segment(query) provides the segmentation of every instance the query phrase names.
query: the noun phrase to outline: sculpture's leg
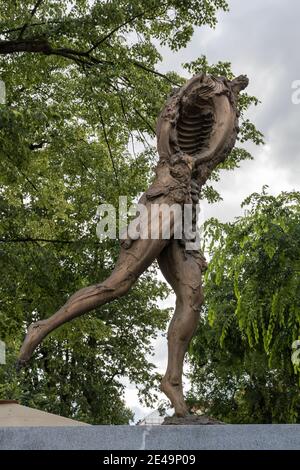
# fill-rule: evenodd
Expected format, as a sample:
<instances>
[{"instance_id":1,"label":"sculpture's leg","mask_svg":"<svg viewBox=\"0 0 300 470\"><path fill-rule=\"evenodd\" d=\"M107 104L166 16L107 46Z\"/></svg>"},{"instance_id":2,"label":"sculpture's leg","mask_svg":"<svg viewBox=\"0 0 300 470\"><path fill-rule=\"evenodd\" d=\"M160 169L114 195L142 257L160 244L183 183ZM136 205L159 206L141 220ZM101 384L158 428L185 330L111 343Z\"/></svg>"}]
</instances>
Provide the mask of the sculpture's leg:
<instances>
[{"instance_id":1,"label":"sculpture's leg","mask_svg":"<svg viewBox=\"0 0 300 470\"><path fill-rule=\"evenodd\" d=\"M163 251L158 258L160 268L164 276L175 292L176 296L176 307L174 316L170 324L168 334L168 363L166 373L162 380L161 389L169 398L174 408L177 416L185 416L187 413L187 407L184 400L182 384L183 364L186 351L197 326L199 318L200 308L203 302L203 298L201 280L201 269L202 265L201 258L197 253L186 252L184 247L177 240L173 240Z\"/></svg>"},{"instance_id":2,"label":"sculpture's leg","mask_svg":"<svg viewBox=\"0 0 300 470\"><path fill-rule=\"evenodd\" d=\"M122 247L117 264L111 275L103 282L80 290L70 297L66 304L59 309L55 314L44 320L32 324L29 329L21 349L18 361L20 365L24 365L30 358L35 349L48 334L63 324L99 306L118 298L127 293L130 288L138 278L147 268L165 247L169 240L139 240L134 241L131 247L126 250Z\"/></svg>"}]
</instances>

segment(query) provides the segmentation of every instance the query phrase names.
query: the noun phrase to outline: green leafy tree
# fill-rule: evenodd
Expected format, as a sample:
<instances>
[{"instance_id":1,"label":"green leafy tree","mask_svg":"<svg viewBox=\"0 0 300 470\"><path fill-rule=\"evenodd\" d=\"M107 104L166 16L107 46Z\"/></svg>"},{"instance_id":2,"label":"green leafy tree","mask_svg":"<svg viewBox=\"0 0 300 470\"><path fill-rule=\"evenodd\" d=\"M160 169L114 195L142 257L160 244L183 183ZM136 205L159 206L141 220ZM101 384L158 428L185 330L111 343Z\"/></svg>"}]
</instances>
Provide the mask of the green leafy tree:
<instances>
[{"instance_id":1,"label":"green leafy tree","mask_svg":"<svg viewBox=\"0 0 300 470\"><path fill-rule=\"evenodd\" d=\"M300 335L300 192L281 193L278 197L268 195L265 187L262 194L253 193L242 205L248 207L243 217L237 218L235 222L223 224L214 219L207 225L206 238L211 259L205 279L206 309L202 317L198 333L194 340L190 353L192 368L191 378L192 382L191 401L213 415L226 421L243 423L300 422L300 364L298 347Z\"/></svg>"},{"instance_id":2,"label":"green leafy tree","mask_svg":"<svg viewBox=\"0 0 300 470\"><path fill-rule=\"evenodd\" d=\"M161 59L158 46L165 45L174 50L185 47L192 35L194 27L205 24L215 26L217 9L228 9L224 0L186 1L169 0L103 1L64 1L40 0L35 2L27 1L2 2L0 21L0 77L6 84L6 103L0 107L0 261L2 280L0 287L0 339L6 342L8 364L0 369L0 397L19 399L21 403L42 408L52 412L94 423L126 423L132 415L122 401L122 377L126 376L139 387L140 396L148 405L152 403L150 392L157 384L156 370L147 358L152 352L151 341L168 322L169 312L158 308L155 300L166 297L167 289L156 280L154 267L147 272L128 296L98 310L93 314L77 320L55 332L43 343L29 368L18 376L14 368L14 361L27 327L31 322L51 314L75 291L82 287L106 278L113 266L118 252L118 242L111 240L100 243L95 234L95 216L97 205L107 202L117 207L119 195L127 195L130 202L149 185L156 159L153 141L156 117L172 88L183 83L183 79L172 72L163 75L156 69ZM261 139L253 126L242 116L241 140ZM245 150L234 150L227 164L232 170L242 159L251 157ZM187 66L190 73L210 70L205 58ZM220 63L211 70L231 75L229 64ZM241 100L242 114L255 99L244 94ZM204 193L212 201L219 197L211 186Z\"/></svg>"}]
</instances>

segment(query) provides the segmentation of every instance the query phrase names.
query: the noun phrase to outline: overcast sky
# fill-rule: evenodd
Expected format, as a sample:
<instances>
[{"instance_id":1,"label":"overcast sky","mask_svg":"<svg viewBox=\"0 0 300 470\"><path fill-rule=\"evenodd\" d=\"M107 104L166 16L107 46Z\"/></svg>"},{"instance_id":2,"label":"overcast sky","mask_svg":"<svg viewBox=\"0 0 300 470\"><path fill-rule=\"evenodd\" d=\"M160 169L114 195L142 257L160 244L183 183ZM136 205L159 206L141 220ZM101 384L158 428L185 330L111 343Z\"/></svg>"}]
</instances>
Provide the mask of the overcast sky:
<instances>
[{"instance_id":1,"label":"overcast sky","mask_svg":"<svg viewBox=\"0 0 300 470\"><path fill-rule=\"evenodd\" d=\"M240 205L244 198L255 191L260 191L263 185L268 184L270 193L277 194L281 191L300 190L300 105L292 104L292 82L300 79L300 33L299 29L300 11L300 0L229 0L230 12L218 14L219 22L214 30L205 27L197 29L190 44L185 49L173 54L164 48L160 70L164 72L174 70L188 77L181 67L182 63L191 61L203 54L207 56L209 63L214 63L220 60L231 62L233 71L236 75L245 74L249 77L250 83L247 91L260 99L262 103L249 111L249 117L265 135L265 146L250 148L255 160L242 163L240 168L232 172L223 172L221 179L217 186L223 198L223 202L212 205L204 205L203 212L205 219L215 216L222 220L232 220L241 213ZM137 418L147 415L150 410L139 406L134 386L128 386L126 392L126 401L135 413ZM156 355L152 359L158 367L159 371L163 372L166 366L167 352L164 338L160 338L155 345ZM175 305L173 296L167 305Z\"/></svg>"}]
</instances>

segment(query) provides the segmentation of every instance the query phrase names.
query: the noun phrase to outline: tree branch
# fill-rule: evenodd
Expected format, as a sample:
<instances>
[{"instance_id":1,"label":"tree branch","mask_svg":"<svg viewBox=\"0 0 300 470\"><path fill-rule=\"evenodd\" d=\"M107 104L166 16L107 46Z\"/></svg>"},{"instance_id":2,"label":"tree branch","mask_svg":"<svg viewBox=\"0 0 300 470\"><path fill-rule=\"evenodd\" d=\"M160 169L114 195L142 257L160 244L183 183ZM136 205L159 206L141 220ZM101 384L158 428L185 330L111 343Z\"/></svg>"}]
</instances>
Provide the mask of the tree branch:
<instances>
[{"instance_id":1,"label":"tree branch","mask_svg":"<svg viewBox=\"0 0 300 470\"><path fill-rule=\"evenodd\" d=\"M38 194L39 192L39 191L35 184L31 181L29 177L18 167L10 156L6 153L4 153L8 160L18 171L32 187Z\"/></svg>"},{"instance_id":2,"label":"tree branch","mask_svg":"<svg viewBox=\"0 0 300 470\"><path fill-rule=\"evenodd\" d=\"M37 144L33 143L29 145L29 149L31 150L35 150L43 148L44 145L48 143L47 141L41 141L41 142Z\"/></svg>"},{"instance_id":3,"label":"tree branch","mask_svg":"<svg viewBox=\"0 0 300 470\"><path fill-rule=\"evenodd\" d=\"M71 244L82 243L93 244L97 245L101 243L99 242L98 242L90 240L81 240L83 239L75 240L67 240L51 239L41 238L23 237L25 238L20 237L19 238L9 239L0 239L0 243L34 243L41 242L57 244Z\"/></svg>"},{"instance_id":4,"label":"tree branch","mask_svg":"<svg viewBox=\"0 0 300 470\"><path fill-rule=\"evenodd\" d=\"M156 131L155 130L145 117L140 113L138 109L134 108L133 108L135 112L143 121L147 126L151 132L154 136L156 135Z\"/></svg>"},{"instance_id":5,"label":"tree branch","mask_svg":"<svg viewBox=\"0 0 300 470\"><path fill-rule=\"evenodd\" d=\"M52 48L52 47L46 38L35 38L33 39L21 39L4 41L0 41L0 55L15 53L20 52L41 53L47 55L54 55L61 56L76 62L77 64L89 66L104 64L113 66L116 64L111 61L104 61L96 58L90 55L89 51L81 51L69 48ZM145 71L160 77L172 84L172 85L179 86L178 82L175 82L163 74L135 60L128 59L133 65Z\"/></svg>"},{"instance_id":6,"label":"tree branch","mask_svg":"<svg viewBox=\"0 0 300 470\"><path fill-rule=\"evenodd\" d=\"M103 131L104 137L108 150L112 164L115 175L116 181L118 185L119 189L120 187L120 186L118 178L118 174L116 168L112 151L110 146L108 137L106 131L105 125L102 114L100 109L99 107L99 112L100 120Z\"/></svg>"},{"instance_id":7,"label":"tree branch","mask_svg":"<svg viewBox=\"0 0 300 470\"><path fill-rule=\"evenodd\" d=\"M153 74L165 79L166 80L173 85L177 87L181 86L181 85L168 78L167 76L155 70L150 68L139 62L134 60L131 60L131 61L135 66Z\"/></svg>"},{"instance_id":8,"label":"tree branch","mask_svg":"<svg viewBox=\"0 0 300 470\"><path fill-rule=\"evenodd\" d=\"M95 50L100 45L108 39L116 32L123 27L133 22L137 19L141 17L146 13L144 12L140 13L135 16L130 18L121 24L112 29L109 33L104 36L90 48L87 52L89 54Z\"/></svg>"},{"instance_id":9,"label":"tree branch","mask_svg":"<svg viewBox=\"0 0 300 470\"><path fill-rule=\"evenodd\" d=\"M37 39L21 39L4 41L0 41L0 54L9 54L17 52L26 52L39 53L50 54L52 50L51 46L45 38L39 38Z\"/></svg>"},{"instance_id":10,"label":"tree branch","mask_svg":"<svg viewBox=\"0 0 300 470\"><path fill-rule=\"evenodd\" d=\"M4 30L5 31L0 31L0 35L6 35L15 32L21 31L24 26L23 24L22 26L10 29ZM45 22L34 23L28 24L27 28L28 27L42 26L51 23L53 23L53 21L49 22L43 21Z\"/></svg>"},{"instance_id":11,"label":"tree branch","mask_svg":"<svg viewBox=\"0 0 300 470\"><path fill-rule=\"evenodd\" d=\"M34 6L30 14L30 20L26 23L23 26L20 32L18 39L20 40L22 37L25 31L29 25L37 10L41 4L43 0L38 0Z\"/></svg>"}]
</instances>

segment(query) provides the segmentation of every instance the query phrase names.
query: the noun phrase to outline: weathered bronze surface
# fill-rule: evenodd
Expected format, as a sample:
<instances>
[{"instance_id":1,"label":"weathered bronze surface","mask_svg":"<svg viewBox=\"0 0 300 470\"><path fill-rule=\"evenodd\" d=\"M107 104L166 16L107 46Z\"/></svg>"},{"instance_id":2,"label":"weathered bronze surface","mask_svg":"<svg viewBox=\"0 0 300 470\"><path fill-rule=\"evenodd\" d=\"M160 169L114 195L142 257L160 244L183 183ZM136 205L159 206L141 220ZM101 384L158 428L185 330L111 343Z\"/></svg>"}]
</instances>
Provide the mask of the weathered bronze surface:
<instances>
[{"instance_id":1,"label":"weathered bronze surface","mask_svg":"<svg viewBox=\"0 0 300 470\"><path fill-rule=\"evenodd\" d=\"M183 205L189 203L196 207L201 189L216 166L225 160L235 144L238 131L238 122L237 99L239 92L247 86L248 80L244 75L230 81L222 77L216 77L199 74L191 79L182 87L174 91L168 100L158 120L157 129L157 147L160 158L156 170L156 176L154 182L142 196L140 202L148 208L154 204ZM187 413L182 386L183 361L187 348L196 328L203 299L201 280L201 275L207 264L201 252L186 248L186 239L178 240L173 238L176 215L170 219L171 239L127 239L121 241L120 255L112 273L105 281L79 290L51 317L35 323L30 326L19 355L19 365L25 365L36 348L46 336L61 325L99 306L125 295L137 279L156 258L165 278L176 294L176 309L168 330L168 365L161 384L161 389L170 400L178 417L184 417ZM196 214L193 218L193 224L196 225ZM148 219L149 229L151 225L151 218Z\"/></svg>"}]
</instances>

